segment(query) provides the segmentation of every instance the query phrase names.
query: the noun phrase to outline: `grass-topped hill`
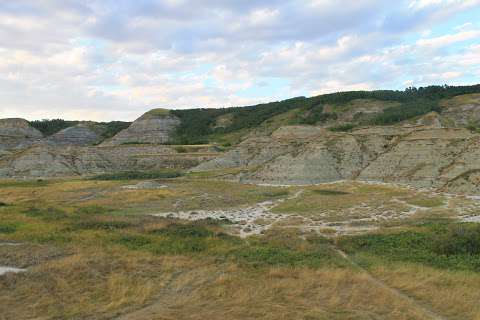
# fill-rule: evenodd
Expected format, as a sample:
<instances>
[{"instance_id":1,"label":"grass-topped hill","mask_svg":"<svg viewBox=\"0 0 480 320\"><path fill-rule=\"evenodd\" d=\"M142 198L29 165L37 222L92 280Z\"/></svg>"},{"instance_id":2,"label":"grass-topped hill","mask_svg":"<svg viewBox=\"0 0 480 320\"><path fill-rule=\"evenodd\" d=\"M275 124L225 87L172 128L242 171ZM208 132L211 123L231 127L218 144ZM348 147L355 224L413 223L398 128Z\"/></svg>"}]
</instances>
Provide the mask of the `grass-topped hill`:
<instances>
[{"instance_id":1,"label":"grass-topped hill","mask_svg":"<svg viewBox=\"0 0 480 320\"><path fill-rule=\"evenodd\" d=\"M153 109L147 112L143 115L142 115L140 119L161 118L168 116L170 114L170 110L169 109L159 108L155 108L157 109Z\"/></svg>"},{"instance_id":2,"label":"grass-topped hill","mask_svg":"<svg viewBox=\"0 0 480 320\"><path fill-rule=\"evenodd\" d=\"M445 86L414 87L408 88L403 91L384 90L370 91L355 91L326 94L308 98L304 97L298 97L286 100L250 106L215 109L205 109L171 110L171 113L182 119L182 124L178 127L173 142L184 144L204 143L210 141L228 141L228 137L235 137L234 133L249 130L269 123L278 122L283 125L301 124L314 125L339 122L331 127L335 130L346 130L358 125L390 125L435 111L440 113L442 110L441 101L465 94L480 93L480 85L466 86ZM344 114L360 104L368 108L368 105L382 105L383 107L379 112L361 115L347 123L336 120Z\"/></svg>"},{"instance_id":3,"label":"grass-topped hill","mask_svg":"<svg viewBox=\"0 0 480 320\"><path fill-rule=\"evenodd\" d=\"M202 144L214 142L228 145L238 142L240 138L253 129L271 130L283 125L322 125L330 128L334 131L347 131L359 125L390 125L427 114L433 111L440 113L445 106L445 101L450 99L454 102L458 100L453 98L468 94L480 93L480 84L469 86L433 86L417 88L413 87L402 90L352 91L327 94L311 97L298 97L280 101L249 106L213 109L201 109L171 110L158 108L145 113L141 118L160 117L171 115L180 118L181 122L171 138L170 144ZM81 123L77 121L68 121L60 119L32 121L31 125L39 130L46 136L51 135L63 129ZM101 130L103 139L107 139L129 126L128 122L113 121L106 123L92 123Z\"/></svg>"}]
</instances>

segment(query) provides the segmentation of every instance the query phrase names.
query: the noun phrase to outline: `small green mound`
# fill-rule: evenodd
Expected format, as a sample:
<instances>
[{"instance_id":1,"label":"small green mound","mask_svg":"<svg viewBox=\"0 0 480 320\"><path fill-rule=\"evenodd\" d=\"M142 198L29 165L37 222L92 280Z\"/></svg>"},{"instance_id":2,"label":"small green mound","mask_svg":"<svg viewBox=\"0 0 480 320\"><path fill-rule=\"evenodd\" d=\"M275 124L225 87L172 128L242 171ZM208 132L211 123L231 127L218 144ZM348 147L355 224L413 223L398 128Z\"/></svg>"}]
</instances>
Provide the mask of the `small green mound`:
<instances>
[{"instance_id":1,"label":"small green mound","mask_svg":"<svg viewBox=\"0 0 480 320\"><path fill-rule=\"evenodd\" d=\"M157 109L153 109L145 113L141 118L144 119L152 118L165 117L171 114L169 109L159 108L155 108Z\"/></svg>"}]
</instances>

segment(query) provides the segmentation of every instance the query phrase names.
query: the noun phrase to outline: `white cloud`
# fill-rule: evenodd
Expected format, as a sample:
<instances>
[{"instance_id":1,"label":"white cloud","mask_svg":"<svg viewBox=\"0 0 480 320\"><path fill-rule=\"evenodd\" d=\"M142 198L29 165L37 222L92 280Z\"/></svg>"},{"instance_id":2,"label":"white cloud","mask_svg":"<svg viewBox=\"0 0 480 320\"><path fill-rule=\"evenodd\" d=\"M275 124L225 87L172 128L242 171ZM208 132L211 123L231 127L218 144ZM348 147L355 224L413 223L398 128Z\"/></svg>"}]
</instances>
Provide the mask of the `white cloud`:
<instances>
[{"instance_id":1,"label":"white cloud","mask_svg":"<svg viewBox=\"0 0 480 320\"><path fill-rule=\"evenodd\" d=\"M42 1L25 0L0 3L0 117L15 116L30 118L60 117L102 120L113 119L131 120L150 108L159 106L176 108L234 106L334 91L383 88L400 88L406 85L426 85L432 83L458 83L479 75L480 63L480 32L471 21L460 21L459 26L445 34L434 37L436 26L446 22L462 10L474 10L480 1L475 0L401 1L394 3L376 0L360 0L347 4L331 0L314 0L302 2L290 0L219 1L215 0L145 0L140 2L111 0L67 1L60 0ZM404 40L421 36L418 41Z\"/></svg>"},{"instance_id":2,"label":"white cloud","mask_svg":"<svg viewBox=\"0 0 480 320\"><path fill-rule=\"evenodd\" d=\"M425 39L421 39L417 41L417 45L420 46L432 48L436 48L443 47L459 42L474 39L480 37L480 30L469 30L467 31L461 31L455 34L450 34L432 38Z\"/></svg>"}]
</instances>

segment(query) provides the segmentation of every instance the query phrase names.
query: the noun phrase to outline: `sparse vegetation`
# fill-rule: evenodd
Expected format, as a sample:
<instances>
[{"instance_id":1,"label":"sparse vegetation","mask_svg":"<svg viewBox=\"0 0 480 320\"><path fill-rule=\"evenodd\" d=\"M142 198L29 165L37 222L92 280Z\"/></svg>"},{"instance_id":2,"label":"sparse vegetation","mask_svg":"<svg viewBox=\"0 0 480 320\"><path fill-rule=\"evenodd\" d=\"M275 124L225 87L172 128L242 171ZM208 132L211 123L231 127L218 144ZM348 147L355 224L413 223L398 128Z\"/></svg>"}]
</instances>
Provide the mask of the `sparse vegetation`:
<instances>
[{"instance_id":1,"label":"sparse vegetation","mask_svg":"<svg viewBox=\"0 0 480 320\"><path fill-rule=\"evenodd\" d=\"M422 207L432 208L442 206L444 203L444 199L441 197L417 197L419 196L411 198L406 199L407 202L414 205Z\"/></svg>"},{"instance_id":2,"label":"sparse vegetation","mask_svg":"<svg viewBox=\"0 0 480 320\"><path fill-rule=\"evenodd\" d=\"M176 148L175 146L175 151L178 153L186 153L188 152L187 148L186 148L182 146L177 146Z\"/></svg>"},{"instance_id":3,"label":"sparse vegetation","mask_svg":"<svg viewBox=\"0 0 480 320\"><path fill-rule=\"evenodd\" d=\"M342 319L346 316L360 320L366 314L379 318L398 319L427 319L417 306L426 305L437 313L471 319L479 312L477 289L480 285L479 270L479 227L473 224L409 222L393 229L383 228L376 233L336 237L334 226L321 230L328 238L296 228L288 221L288 226L279 225L258 236L242 239L228 233L232 225L227 221L208 219L190 222L149 216L150 212L243 206L264 201L287 197L301 189L305 191L300 198L287 200L280 206L293 212L318 214L319 209L329 208L345 219L351 219L344 211L363 203L372 207L381 206L388 208L388 201L394 197L405 199L421 199L429 197L413 196L416 192L384 186L344 183L328 186L278 188L248 185L212 180L178 179L169 181L169 188L158 190L127 190L119 187L125 184L122 180L57 180L41 187L31 184L0 188L0 195L9 205L0 210L0 241L18 242L18 246L0 246L0 265L28 267L28 273L0 276L1 314L7 319L30 318L92 318L107 319L126 314L135 319L148 319L150 308L154 308L157 315L179 319L194 314L201 318L222 319L227 309L231 319L256 318L274 319L280 317ZM372 281L363 270L353 266L335 250L337 246L347 252L348 256L390 287L399 289L414 300L408 301ZM446 301L449 292L461 297ZM405 208L389 208L401 211Z\"/></svg>"},{"instance_id":4,"label":"sparse vegetation","mask_svg":"<svg viewBox=\"0 0 480 320\"><path fill-rule=\"evenodd\" d=\"M402 262L418 263L442 269L454 269L480 271L480 230L477 225L471 226L464 224L459 225L429 224L420 229L404 231L396 233L374 234L346 238L340 242L342 247L349 253L358 255L358 261L367 266L373 262L375 258L381 259L391 263Z\"/></svg>"},{"instance_id":5,"label":"sparse vegetation","mask_svg":"<svg viewBox=\"0 0 480 320\"><path fill-rule=\"evenodd\" d=\"M114 221L89 220L85 220L79 221L73 223L68 229L72 231L85 230L107 230L111 231L119 229L125 229L132 226L132 224L126 221Z\"/></svg>"},{"instance_id":6,"label":"sparse vegetation","mask_svg":"<svg viewBox=\"0 0 480 320\"><path fill-rule=\"evenodd\" d=\"M91 179L96 180L128 180L151 179L167 179L176 178L182 176L182 172L175 170L166 170L162 171L153 171L149 172L141 171L130 171L120 172L108 174L103 174L92 177Z\"/></svg>"},{"instance_id":7,"label":"sparse vegetation","mask_svg":"<svg viewBox=\"0 0 480 320\"><path fill-rule=\"evenodd\" d=\"M355 129L355 125L351 123L346 123L348 124L343 124L335 126L329 128L330 131L337 132L346 132L351 131L354 127Z\"/></svg>"},{"instance_id":8,"label":"sparse vegetation","mask_svg":"<svg viewBox=\"0 0 480 320\"><path fill-rule=\"evenodd\" d=\"M330 196L341 195L345 195L349 194L348 192L336 190L322 189L315 189L311 191L313 192L322 195Z\"/></svg>"},{"instance_id":9,"label":"sparse vegetation","mask_svg":"<svg viewBox=\"0 0 480 320\"><path fill-rule=\"evenodd\" d=\"M274 191L270 191L262 192L262 195L266 197L273 197L271 198L280 197L284 197L289 195L289 191L287 190L272 190Z\"/></svg>"},{"instance_id":10,"label":"sparse vegetation","mask_svg":"<svg viewBox=\"0 0 480 320\"><path fill-rule=\"evenodd\" d=\"M0 188L16 188L20 187L24 188L37 187L43 187L48 185L52 183L51 181L41 179L37 179L35 180L8 180L0 181Z\"/></svg>"}]
</instances>

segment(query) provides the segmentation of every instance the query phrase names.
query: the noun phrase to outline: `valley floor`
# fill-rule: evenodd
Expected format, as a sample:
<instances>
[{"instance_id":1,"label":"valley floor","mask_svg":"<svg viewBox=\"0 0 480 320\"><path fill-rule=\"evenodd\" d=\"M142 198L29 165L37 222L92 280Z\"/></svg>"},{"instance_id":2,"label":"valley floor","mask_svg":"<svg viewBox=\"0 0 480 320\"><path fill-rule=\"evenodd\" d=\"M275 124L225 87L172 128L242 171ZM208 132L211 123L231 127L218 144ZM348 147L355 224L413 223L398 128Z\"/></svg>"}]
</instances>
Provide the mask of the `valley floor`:
<instances>
[{"instance_id":1,"label":"valley floor","mask_svg":"<svg viewBox=\"0 0 480 320\"><path fill-rule=\"evenodd\" d=\"M133 180L93 180L81 179L37 181L0 181L0 319L323 319L480 319L480 225L476 223L480 215L480 200L472 197L450 195L386 184L343 182L311 186L262 186L215 180L197 173L182 177L148 182Z\"/></svg>"}]
</instances>

